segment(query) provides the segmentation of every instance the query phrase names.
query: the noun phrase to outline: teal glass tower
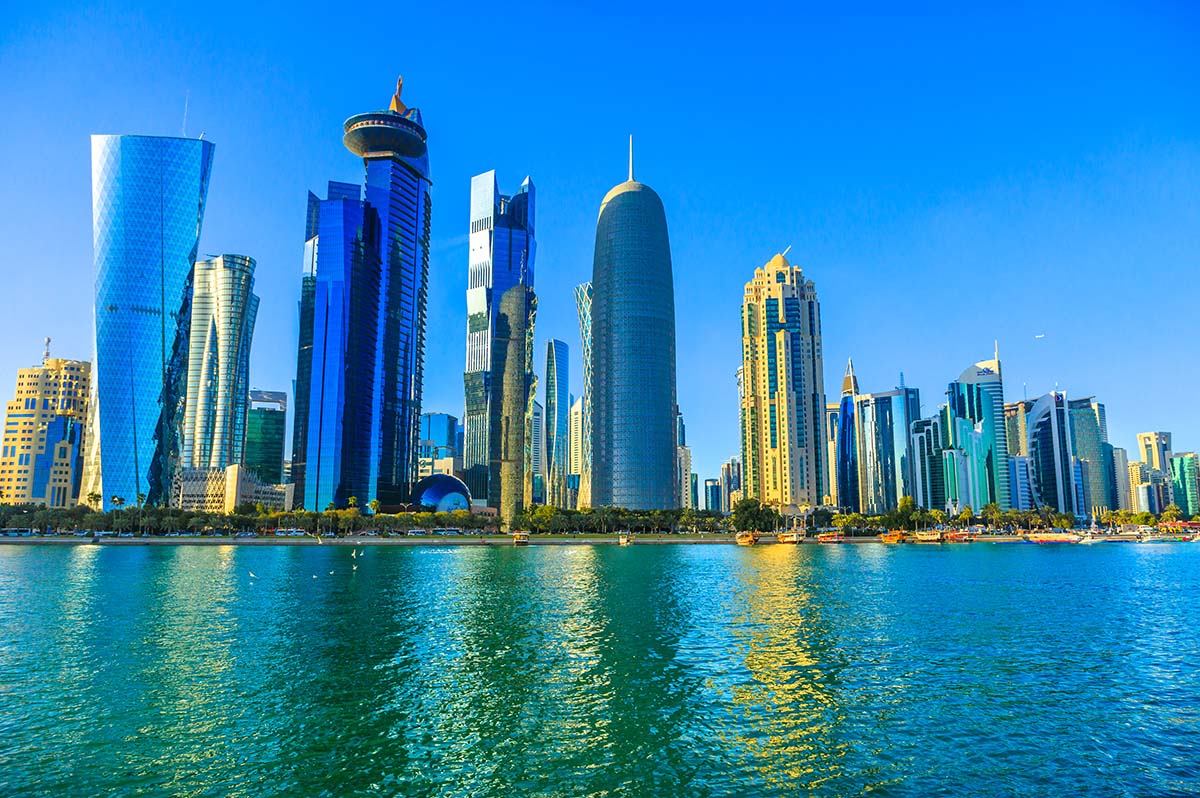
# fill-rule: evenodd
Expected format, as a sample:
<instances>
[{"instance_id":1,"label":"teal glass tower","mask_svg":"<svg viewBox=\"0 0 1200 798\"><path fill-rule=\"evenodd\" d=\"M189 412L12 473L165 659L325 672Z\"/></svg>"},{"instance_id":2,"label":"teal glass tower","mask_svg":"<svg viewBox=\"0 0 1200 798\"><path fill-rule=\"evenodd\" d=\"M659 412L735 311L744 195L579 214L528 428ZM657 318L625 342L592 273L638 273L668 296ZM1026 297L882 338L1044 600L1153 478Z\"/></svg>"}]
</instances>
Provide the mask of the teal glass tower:
<instances>
[{"instance_id":1,"label":"teal glass tower","mask_svg":"<svg viewBox=\"0 0 1200 798\"><path fill-rule=\"evenodd\" d=\"M969 506L976 511L993 502L1002 510L1012 509L1007 428L1004 412L1002 373L997 350L993 359L977 362L965 370L956 381L949 383L947 390L948 417L945 426L950 448L959 452L960 472L972 474L962 480L946 479L947 502L958 502L959 510ZM970 490L965 487L968 481L973 484Z\"/></svg>"},{"instance_id":2,"label":"teal glass tower","mask_svg":"<svg viewBox=\"0 0 1200 798\"><path fill-rule=\"evenodd\" d=\"M96 275L95 302L95 386L97 401L92 404L92 449L81 495L99 494L106 510L115 504L164 504L168 501L173 470L180 454L181 409L185 389L193 276L215 145L199 139L117 135L92 136L93 240Z\"/></svg>"},{"instance_id":3,"label":"teal glass tower","mask_svg":"<svg viewBox=\"0 0 1200 798\"><path fill-rule=\"evenodd\" d=\"M634 180L631 147L629 179L610 190L600 206L594 250L592 317L593 399L591 505L649 510L675 507L676 345L672 265L665 212L659 196L648 186Z\"/></svg>"}]
</instances>

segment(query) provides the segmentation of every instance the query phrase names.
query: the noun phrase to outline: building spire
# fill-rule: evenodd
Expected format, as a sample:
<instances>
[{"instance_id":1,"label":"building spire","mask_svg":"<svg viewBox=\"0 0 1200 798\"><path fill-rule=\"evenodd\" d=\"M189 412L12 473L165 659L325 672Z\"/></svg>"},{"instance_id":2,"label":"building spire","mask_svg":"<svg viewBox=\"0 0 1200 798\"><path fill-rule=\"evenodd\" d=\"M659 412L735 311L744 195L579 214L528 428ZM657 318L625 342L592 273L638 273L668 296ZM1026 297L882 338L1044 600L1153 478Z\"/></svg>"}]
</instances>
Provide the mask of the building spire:
<instances>
[{"instance_id":1,"label":"building spire","mask_svg":"<svg viewBox=\"0 0 1200 798\"><path fill-rule=\"evenodd\" d=\"M50 358L50 350L51 338L46 336L43 357L43 366Z\"/></svg>"},{"instance_id":2,"label":"building spire","mask_svg":"<svg viewBox=\"0 0 1200 798\"><path fill-rule=\"evenodd\" d=\"M629 159L628 182L634 182L634 171L633 148L633 136L629 135Z\"/></svg>"},{"instance_id":3,"label":"building spire","mask_svg":"<svg viewBox=\"0 0 1200 798\"><path fill-rule=\"evenodd\" d=\"M843 380L842 393L843 396L852 395L857 395L858 391L858 385L856 377L854 373L852 359L848 359L848 362L845 376Z\"/></svg>"}]
</instances>

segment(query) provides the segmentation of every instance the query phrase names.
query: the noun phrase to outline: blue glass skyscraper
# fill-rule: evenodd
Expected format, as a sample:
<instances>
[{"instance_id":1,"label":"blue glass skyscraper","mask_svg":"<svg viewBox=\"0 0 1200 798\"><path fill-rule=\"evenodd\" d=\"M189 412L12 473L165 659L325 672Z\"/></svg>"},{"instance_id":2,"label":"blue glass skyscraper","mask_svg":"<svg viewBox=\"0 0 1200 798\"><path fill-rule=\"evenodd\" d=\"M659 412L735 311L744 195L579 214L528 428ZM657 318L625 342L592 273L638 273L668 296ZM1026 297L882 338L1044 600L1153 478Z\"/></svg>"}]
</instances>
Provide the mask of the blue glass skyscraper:
<instances>
[{"instance_id":1,"label":"blue glass skyscraper","mask_svg":"<svg viewBox=\"0 0 1200 798\"><path fill-rule=\"evenodd\" d=\"M634 180L631 153L629 179L610 190L601 203L594 248L592 320L593 397L591 505L647 510L675 507L676 344L672 265L665 212L660 198L650 187Z\"/></svg>"},{"instance_id":2,"label":"blue glass skyscraper","mask_svg":"<svg viewBox=\"0 0 1200 798\"><path fill-rule=\"evenodd\" d=\"M839 427L837 439L837 453L836 457L838 502L841 508L848 512L859 512L860 506L855 401L859 388L853 369L852 361L848 361L847 369L843 382L839 414Z\"/></svg>"},{"instance_id":3,"label":"blue glass skyscraper","mask_svg":"<svg viewBox=\"0 0 1200 798\"><path fill-rule=\"evenodd\" d=\"M214 144L199 139L111 135L92 136L93 235L96 274L94 387L98 401L93 403L92 442L82 495L100 494L104 508L112 507L114 498L133 506L142 496L148 504L164 504L169 496L173 467L179 453L180 412L185 385L192 277L210 177Z\"/></svg>"},{"instance_id":4,"label":"blue glass skyscraper","mask_svg":"<svg viewBox=\"0 0 1200 798\"><path fill-rule=\"evenodd\" d=\"M310 194L300 316L293 473L305 509L321 511L330 504L345 506L352 497L363 507L375 500L390 508L408 502L416 475L421 395L431 204L426 135L418 109L408 109L401 100L399 82L389 110L355 115L344 124L344 146L365 160L366 186L330 182L326 201Z\"/></svg>"},{"instance_id":5,"label":"blue glass skyscraper","mask_svg":"<svg viewBox=\"0 0 1200 798\"><path fill-rule=\"evenodd\" d=\"M310 511L324 511L331 503L343 508L353 496L363 507L375 498L375 441L378 421L374 382L378 353L377 317L380 300L380 259L378 249L378 216L370 205L360 199L361 189L358 185L330 182L325 201L309 193L304 268L300 307L300 327L292 472L298 504Z\"/></svg>"},{"instance_id":6,"label":"blue glass skyscraper","mask_svg":"<svg viewBox=\"0 0 1200 798\"><path fill-rule=\"evenodd\" d=\"M426 131L418 108L409 108L401 101L402 77L388 110L355 115L345 122L344 146L364 159L366 174L365 199L379 216L378 242L381 261L378 316L378 356L375 365L375 429L373 471L379 502L391 506L409 502L416 474L422 384L432 202Z\"/></svg>"}]
</instances>

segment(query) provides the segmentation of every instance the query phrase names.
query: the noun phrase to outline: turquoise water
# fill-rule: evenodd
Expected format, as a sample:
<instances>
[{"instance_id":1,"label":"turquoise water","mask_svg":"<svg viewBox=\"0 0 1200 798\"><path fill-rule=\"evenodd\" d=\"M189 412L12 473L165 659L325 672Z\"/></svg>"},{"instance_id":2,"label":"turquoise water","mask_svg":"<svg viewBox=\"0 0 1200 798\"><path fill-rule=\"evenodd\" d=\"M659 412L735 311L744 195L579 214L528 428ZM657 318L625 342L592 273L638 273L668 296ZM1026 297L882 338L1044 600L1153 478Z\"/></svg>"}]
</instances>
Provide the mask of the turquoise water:
<instances>
[{"instance_id":1,"label":"turquoise water","mask_svg":"<svg viewBox=\"0 0 1200 798\"><path fill-rule=\"evenodd\" d=\"M1200 795L1200 545L974 546L689 546L364 549L356 572L346 547L0 547L0 796L342 796L351 795L471 796L1116 795Z\"/></svg>"}]
</instances>

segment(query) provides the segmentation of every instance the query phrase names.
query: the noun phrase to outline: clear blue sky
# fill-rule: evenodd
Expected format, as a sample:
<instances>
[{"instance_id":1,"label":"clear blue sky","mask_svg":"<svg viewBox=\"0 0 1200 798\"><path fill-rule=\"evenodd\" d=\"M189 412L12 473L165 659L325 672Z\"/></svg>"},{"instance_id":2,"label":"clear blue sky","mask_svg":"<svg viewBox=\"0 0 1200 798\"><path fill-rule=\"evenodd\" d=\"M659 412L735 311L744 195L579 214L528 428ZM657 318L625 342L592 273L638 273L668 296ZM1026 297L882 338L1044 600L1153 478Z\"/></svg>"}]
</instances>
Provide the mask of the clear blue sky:
<instances>
[{"instance_id":1,"label":"clear blue sky","mask_svg":"<svg viewBox=\"0 0 1200 798\"><path fill-rule=\"evenodd\" d=\"M604 3L589 11L560 3L182 4L20 4L7 9L0 30L0 216L3 234L0 395L11 398L16 367L36 364L46 334L60 356L91 358L92 288L89 133L179 134L188 95L187 132L206 135L218 147L200 251L245 253L257 258L260 305L251 381L261 389L291 389L306 192L333 180L362 181L362 166L340 143L345 117L386 106L398 72L406 77L405 100L421 108L428 129L435 192L425 408L462 414L469 178L492 167L510 192L529 173L538 187L538 372L550 336L571 345L573 390L581 389L578 334L571 288L590 277L595 219L602 196L626 174L626 135L635 134L638 178L657 189L667 209L676 279L679 393L700 478L711 477L738 447L735 371L740 359L739 300L753 269L784 248L815 282L822 302L827 395L836 396L847 356L853 356L863 391L894 388L901 370L932 413L947 383L1000 341L1008 399L1060 388L1106 401L1113 443L1133 449L1138 430L1172 430L1177 451L1200 447L1196 334L1200 308L1200 11L1190 3L1005 4L1005 11L976 11L971 4L854 6L856 13L793 4Z\"/></svg>"}]
</instances>

